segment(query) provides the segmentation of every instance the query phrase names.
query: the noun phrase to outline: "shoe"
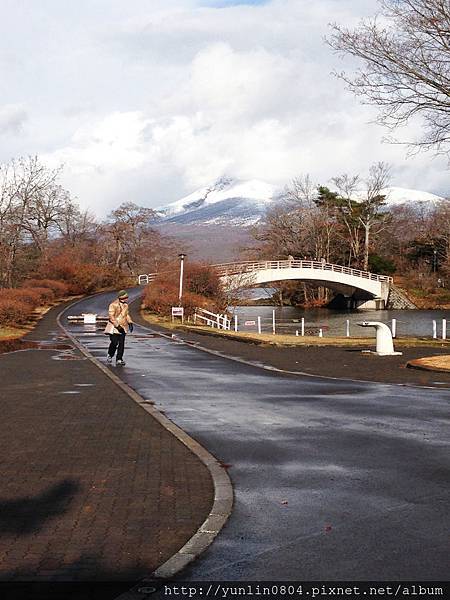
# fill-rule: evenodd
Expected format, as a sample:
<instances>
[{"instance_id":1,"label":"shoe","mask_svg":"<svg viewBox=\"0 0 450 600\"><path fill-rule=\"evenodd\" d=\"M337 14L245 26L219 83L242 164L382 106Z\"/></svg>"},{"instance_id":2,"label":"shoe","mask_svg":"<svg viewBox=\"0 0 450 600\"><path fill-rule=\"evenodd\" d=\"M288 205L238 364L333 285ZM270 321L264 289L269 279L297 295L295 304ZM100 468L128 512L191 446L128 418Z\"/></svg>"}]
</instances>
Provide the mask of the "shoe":
<instances>
[{"instance_id":1,"label":"shoe","mask_svg":"<svg viewBox=\"0 0 450 600\"><path fill-rule=\"evenodd\" d=\"M113 363L112 362L112 358L109 354L107 357L107 361L105 361L109 364Z\"/></svg>"},{"instance_id":2,"label":"shoe","mask_svg":"<svg viewBox=\"0 0 450 600\"><path fill-rule=\"evenodd\" d=\"M120 366L124 366L126 365L125 361L124 361L120 359L118 360L116 360L116 365Z\"/></svg>"}]
</instances>

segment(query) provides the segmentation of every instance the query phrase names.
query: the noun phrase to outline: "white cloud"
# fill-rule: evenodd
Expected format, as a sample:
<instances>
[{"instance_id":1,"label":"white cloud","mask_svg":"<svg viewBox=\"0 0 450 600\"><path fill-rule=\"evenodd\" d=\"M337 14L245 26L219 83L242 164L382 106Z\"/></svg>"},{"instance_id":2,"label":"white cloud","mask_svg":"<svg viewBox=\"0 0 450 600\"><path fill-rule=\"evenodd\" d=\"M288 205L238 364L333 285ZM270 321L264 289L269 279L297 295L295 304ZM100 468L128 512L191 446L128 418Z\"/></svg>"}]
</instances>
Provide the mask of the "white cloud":
<instances>
[{"instance_id":1,"label":"white cloud","mask_svg":"<svg viewBox=\"0 0 450 600\"><path fill-rule=\"evenodd\" d=\"M63 8L57 0L43 0L39 5L10 3L9 18L0 27L1 68L10 65L0 83L9 113L0 111L0 131L4 125L9 135L21 133L13 142L0 140L0 158L7 158L10 152L43 154L50 163L65 162L65 182L84 204L104 213L126 197L153 207L171 201L225 173L244 178L259 178L281 186L298 173L308 171L322 182L341 172L365 172L372 161L392 161L398 185L442 193L446 183L446 162L425 154L406 160L404 147L382 145L383 129L367 123L376 115L373 109L361 106L330 73L340 61L323 42L328 22L334 20L351 24L376 11L376 0L274 0L258 5L244 4L214 8L198 0L152 0L151 7L147 1L81 0L80 11ZM17 21L26 29L20 37L16 34Z\"/></svg>"},{"instance_id":2,"label":"white cloud","mask_svg":"<svg viewBox=\"0 0 450 600\"><path fill-rule=\"evenodd\" d=\"M21 132L28 117L26 110L21 105L7 105L3 106L0 106L0 134L17 134Z\"/></svg>"}]
</instances>

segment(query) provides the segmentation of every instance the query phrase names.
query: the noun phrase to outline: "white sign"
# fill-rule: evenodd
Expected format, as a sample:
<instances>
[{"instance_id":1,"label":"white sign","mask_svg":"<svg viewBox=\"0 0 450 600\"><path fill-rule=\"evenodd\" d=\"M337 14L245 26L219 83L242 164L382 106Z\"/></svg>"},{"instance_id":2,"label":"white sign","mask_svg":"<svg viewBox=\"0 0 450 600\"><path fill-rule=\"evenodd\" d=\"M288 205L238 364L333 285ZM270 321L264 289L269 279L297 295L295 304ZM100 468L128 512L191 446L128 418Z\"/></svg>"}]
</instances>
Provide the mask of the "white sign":
<instances>
[{"instance_id":1,"label":"white sign","mask_svg":"<svg viewBox=\"0 0 450 600\"><path fill-rule=\"evenodd\" d=\"M256 325L256 321L252 320L248 320L250 321L245 321L244 324L246 326L254 326Z\"/></svg>"},{"instance_id":2,"label":"white sign","mask_svg":"<svg viewBox=\"0 0 450 600\"><path fill-rule=\"evenodd\" d=\"M182 307L172 307L172 317L176 316L183 317L184 313L184 308Z\"/></svg>"},{"instance_id":3,"label":"white sign","mask_svg":"<svg viewBox=\"0 0 450 600\"><path fill-rule=\"evenodd\" d=\"M83 318L83 322L86 324L92 324L96 323L97 314L85 313L82 314Z\"/></svg>"}]
</instances>

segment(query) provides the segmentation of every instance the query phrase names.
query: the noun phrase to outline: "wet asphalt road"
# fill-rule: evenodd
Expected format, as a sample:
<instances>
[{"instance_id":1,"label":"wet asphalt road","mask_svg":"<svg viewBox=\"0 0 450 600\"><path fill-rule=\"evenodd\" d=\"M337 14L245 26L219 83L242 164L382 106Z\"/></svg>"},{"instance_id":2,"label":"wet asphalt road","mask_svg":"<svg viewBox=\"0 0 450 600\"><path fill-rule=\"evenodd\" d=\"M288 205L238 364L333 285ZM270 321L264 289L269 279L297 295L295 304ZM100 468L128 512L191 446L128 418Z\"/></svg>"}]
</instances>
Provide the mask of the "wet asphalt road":
<instances>
[{"instance_id":1,"label":"wet asphalt road","mask_svg":"<svg viewBox=\"0 0 450 600\"><path fill-rule=\"evenodd\" d=\"M281 375L209 354L190 346L158 335L138 325L126 342L126 367L110 367L144 397L153 400L159 409L196 439L227 466L234 485L235 505L231 518L209 550L179 577L185 580L447 580L449 571L449 403L450 391ZM106 361L107 338L93 326L70 326L93 355ZM105 315L112 293L80 302L70 313L95 312Z\"/></svg>"}]
</instances>

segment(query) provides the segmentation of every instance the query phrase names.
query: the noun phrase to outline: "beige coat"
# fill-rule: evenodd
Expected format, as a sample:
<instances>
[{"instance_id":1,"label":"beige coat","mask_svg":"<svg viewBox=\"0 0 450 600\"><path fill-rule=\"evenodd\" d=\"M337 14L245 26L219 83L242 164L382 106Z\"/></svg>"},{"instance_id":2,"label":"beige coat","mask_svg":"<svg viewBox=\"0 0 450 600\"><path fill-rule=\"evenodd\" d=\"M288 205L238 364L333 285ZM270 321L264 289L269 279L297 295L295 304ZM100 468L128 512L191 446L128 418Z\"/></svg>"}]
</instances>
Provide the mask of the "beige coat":
<instances>
[{"instance_id":1,"label":"beige coat","mask_svg":"<svg viewBox=\"0 0 450 600\"><path fill-rule=\"evenodd\" d=\"M109 305L108 314L109 322L108 322L104 331L105 334L118 334L120 333L116 327L121 325L127 334L129 329L128 324L132 322L131 317L129 315L129 308L127 303L121 303L118 298Z\"/></svg>"}]
</instances>

